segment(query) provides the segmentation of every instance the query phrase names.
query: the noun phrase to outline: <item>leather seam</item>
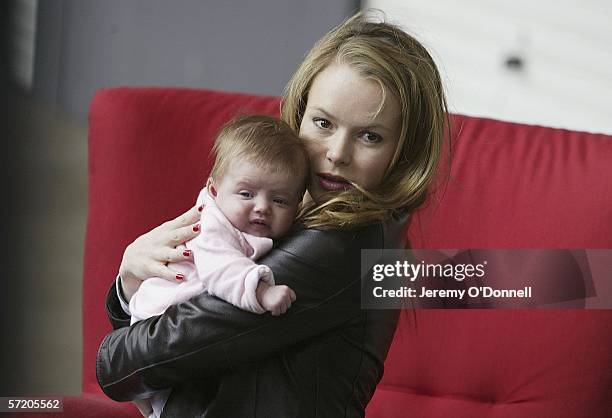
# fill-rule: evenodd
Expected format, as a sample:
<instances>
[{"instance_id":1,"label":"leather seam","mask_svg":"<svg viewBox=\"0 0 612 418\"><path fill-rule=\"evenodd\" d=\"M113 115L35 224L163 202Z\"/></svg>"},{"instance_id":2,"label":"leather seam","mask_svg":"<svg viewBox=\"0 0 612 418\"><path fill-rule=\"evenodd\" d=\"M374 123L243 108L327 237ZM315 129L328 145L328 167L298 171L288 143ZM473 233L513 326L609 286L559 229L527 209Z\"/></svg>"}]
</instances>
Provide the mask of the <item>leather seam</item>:
<instances>
[{"instance_id":1,"label":"leather seam","mask_svg":"<svg viewBox=\"0 0 612 418\"><path fill-rule=\"evenodd\" d=\"M357 372L353 381L351 393L345 406L345 418L348 417L349 408L352 401L355 396L356 392L356 387L360 377L363 365L364 357L364 351L366 335L366 325L369 320L368 311L362 309L364 317L364 320L361 322L362 326L362 334L360 355L359 364L357 368ZM379 225L380 234L382 238L380 244L380 248L385 248L386 237L385 236L385 229L381 223Z\"/></svg>"},{"instance_id":2,"label":"leather seam","mask_svg":"<svg viewBox=\"0 0 612 418\"><path fill-rule=\"evenodd\" d=\"M110 339L110 334L107 334L104 338L98 350L96 358L96 377L104 393L112 399L115 399L104 389L109 385L102 385L102 373L101 369L102 369L101 363L102 352L107 350L108 342L109 337Z\"/></svg>"},{"instance_id":3,"label":"leather seam","mask_svg":"<svg viewBox=\"0 0 612 418\"><path fill-rule=\"evenodd\" d=\"M319 403L318 405L319 396L320 384L320 380L319 382L320 375L319 370L320 372L319 363L319 358L320 352L322 348L320 344L317 348L317 352L315 368L315 399L314 404L315 402L315 407L314 411L315 415L314 418L318 417L318 409Z\"/></svg>"},{"instance_id":4,"label":"leather seam","mask_svg":"<svg viewBox=\"0 0 612 418\"><path fill-rule=\"evenodd\" d=\"M368 319L367 310L362 314L365 315L364 321L361 322L362 326L361 345L359 364L357 368L357 371L353 380L351 393L345 406L345 412L344 416L348 418L348 413L351 402L355 396L357 383L361 374L363 364L365 340L366 326Z\"/></svg>"}]
</instances>

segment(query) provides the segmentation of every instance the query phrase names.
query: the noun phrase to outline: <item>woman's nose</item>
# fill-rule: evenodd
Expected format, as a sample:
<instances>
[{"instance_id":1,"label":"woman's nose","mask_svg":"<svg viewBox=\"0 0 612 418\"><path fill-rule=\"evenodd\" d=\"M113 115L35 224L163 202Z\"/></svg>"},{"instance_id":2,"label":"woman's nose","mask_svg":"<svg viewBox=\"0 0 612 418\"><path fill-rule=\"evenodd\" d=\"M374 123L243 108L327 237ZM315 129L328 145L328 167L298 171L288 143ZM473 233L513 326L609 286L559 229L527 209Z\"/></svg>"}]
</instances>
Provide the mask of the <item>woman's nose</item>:
<instances>
[{"instance_id":1,"label":"woman's nose","mask_svg":"<svg viewBox=\"0 0 612 418\"><path fill-rule=\"evenodd\" d=\"M351 148L350 137L346 134L342 132L336 132L333 136L329 138L327 150L326 157L333 165L346 165L350 163L351 157Z\"/></svg>"}]
</instances>

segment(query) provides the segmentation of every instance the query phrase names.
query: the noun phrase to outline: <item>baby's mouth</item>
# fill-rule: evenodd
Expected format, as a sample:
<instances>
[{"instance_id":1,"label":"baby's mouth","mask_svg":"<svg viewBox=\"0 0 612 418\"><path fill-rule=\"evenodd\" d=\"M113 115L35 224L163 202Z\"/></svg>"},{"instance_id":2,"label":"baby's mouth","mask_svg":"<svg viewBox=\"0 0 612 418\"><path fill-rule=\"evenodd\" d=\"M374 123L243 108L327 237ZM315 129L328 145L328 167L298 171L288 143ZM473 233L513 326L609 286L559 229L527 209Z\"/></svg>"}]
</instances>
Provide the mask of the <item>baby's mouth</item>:
<instances>
[{"instance_id":1,"label":"baby's mouth","mask_svg":"<svg viewBox=\"0 0 612 418\"><path fill-rule=\"evenodd\" d=\"M250 221L250 223L251 225L257 228L267 228L269 227L267 223L264 219L254 219Z\"/></svg>"}]
</instances>

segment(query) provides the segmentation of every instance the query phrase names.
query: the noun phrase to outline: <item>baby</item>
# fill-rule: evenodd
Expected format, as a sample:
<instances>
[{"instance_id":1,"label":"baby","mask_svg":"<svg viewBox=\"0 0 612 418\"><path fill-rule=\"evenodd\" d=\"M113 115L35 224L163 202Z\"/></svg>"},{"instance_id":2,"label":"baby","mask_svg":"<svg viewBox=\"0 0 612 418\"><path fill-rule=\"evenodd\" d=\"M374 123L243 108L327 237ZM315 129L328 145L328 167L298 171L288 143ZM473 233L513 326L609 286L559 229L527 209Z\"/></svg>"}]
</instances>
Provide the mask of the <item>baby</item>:
<instances>
[{"instance_id":1,"label":"baby","mask_svg":"<svg viewBox=\"0 0 612 418\"><path fill-rule=\"evenodd\" d=\"M203 205L200 235L185 244L183 250L193 252L193 261L171 262L171 267L185 277L180 284L157 278L145 280L131 299L129 306L132 323L163 313L168 307L204 292L218 297L242 309L259 314L269 312L273 315L283 315L295 300L295 294L289 287L275 284L273 274L269 268L254 261L271 249L274 239L281 237L292 225L300 202L305 191L309 164L306 152L300 140L290 127L282 121L273 117L256 115L241 117L225 125L218 133L214 147L216 159L206 186L199 194L197 205ZM158 392L151 400L140 400L135 402L144 416L159 417L170 390Z\"/></svg>"}]
</instances>

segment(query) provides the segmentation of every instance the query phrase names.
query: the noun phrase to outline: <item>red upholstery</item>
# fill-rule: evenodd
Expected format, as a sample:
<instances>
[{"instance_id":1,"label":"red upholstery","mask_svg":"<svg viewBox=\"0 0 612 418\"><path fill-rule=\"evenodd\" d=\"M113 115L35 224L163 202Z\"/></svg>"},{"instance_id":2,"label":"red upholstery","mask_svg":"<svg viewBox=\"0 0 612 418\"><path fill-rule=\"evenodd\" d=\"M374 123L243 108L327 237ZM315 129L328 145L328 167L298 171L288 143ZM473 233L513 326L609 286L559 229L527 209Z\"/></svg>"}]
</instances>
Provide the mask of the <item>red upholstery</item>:
<instances>
[{"instance_id":1,"label":"red upholstery","mask_svg":"<svg viewBox=\"0 0 612 418\"><path fill-rule=\"evenodd\" d=\"M419 311L405 315L389 355L383 380L368 410L368 418L419 417L608 417L612 415L612 311ZM89 210L85 254L84 289L84 331L83 398L66 400L66 416L94 415L121 416L111 408L128 408L134 417L139 416L135 408L108 400L100 401L101 392L95 379L95 356L99 343L110 328L103 309L105 294L119 264L124 247L139 234L187 209L193 202L210 166L208 155L214 133L223 122L236 113L256 112L278 114L279 98L183 89L120 88L98 91L90 112L89 164ZM612 137L601 136L457 116L451 176L447 188L440 188L424 209L416 213L409 233L414 246L434 248L536 247L547 248L612 248Z\"/></svg>"},{"instance_id":2,"label":"red upholstery","mask_svg":"<svg viewBox=\"0 0 612 418\"><path fill-rule=\"evenodd\" d=\"M369 418L420 417L612 417L612 310L570 311L464 311L415 311L415 318L404 314L386 363L386 373L368 409ZM612 248L612 137L516 124L477 118L455 117L452 166L446 187L439 186L426 205L415 214L409 232L412 246L423 248Z\"/></svg>"}]
</instances>

